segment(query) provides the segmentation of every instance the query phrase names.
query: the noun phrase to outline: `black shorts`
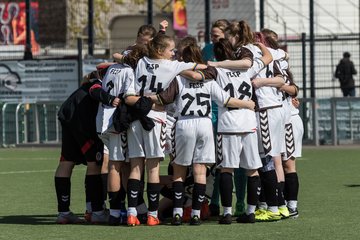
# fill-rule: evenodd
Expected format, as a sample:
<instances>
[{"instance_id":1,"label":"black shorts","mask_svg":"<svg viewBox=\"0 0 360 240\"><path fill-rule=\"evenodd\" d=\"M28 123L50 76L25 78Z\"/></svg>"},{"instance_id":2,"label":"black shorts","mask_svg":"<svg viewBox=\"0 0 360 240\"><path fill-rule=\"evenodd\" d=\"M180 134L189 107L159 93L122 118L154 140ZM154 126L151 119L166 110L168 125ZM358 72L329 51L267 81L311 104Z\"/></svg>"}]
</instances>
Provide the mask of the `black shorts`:
<instances>
[{"instance_id":1,"label":"black shorts","mask_svg":"<svg viewBox=\"0 0 360 240\"><path fill-rule=\"evenodd\" d=\"M82 164L86 165L88 161L89 162L95 162L99 165L101 165L103 160L103 152L104 146L102 141L95 135L92 137L88 137L81 133L64 125L62 127L62 143L61 156L60 161L69 161L73 162L78 165L78 164Z\"/></svg>"}]
</instances>

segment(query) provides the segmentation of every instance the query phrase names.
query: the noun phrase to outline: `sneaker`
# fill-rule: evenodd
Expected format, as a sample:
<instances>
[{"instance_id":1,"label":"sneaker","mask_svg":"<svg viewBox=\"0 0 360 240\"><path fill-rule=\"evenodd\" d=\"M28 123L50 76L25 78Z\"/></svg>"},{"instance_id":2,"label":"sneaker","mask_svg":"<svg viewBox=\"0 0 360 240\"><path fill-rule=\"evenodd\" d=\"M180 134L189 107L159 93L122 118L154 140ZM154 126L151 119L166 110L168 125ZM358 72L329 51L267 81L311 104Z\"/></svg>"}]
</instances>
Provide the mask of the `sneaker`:
<instances>
[{"instance_id":1,"label":"sneaker","mask_svg":"<svg viewBox=\"0 0 360 240\"><path fill-rule=\"evenodd\" d=\"M299 215L297 208L293 209L292 208L288 208L289 214L289 218L293 218L294 219L298 217Z\"/></svg>"},{"instance_id":2,"label":"sneaker","mask_svg":"<svg viewBox=\"0 0 360 240\"><path fill-rule=\"evenodd\" d=\"M255 216L261 215L267 212L267 210L265 209L260 208L255 211Z\"/></svg>"},{"instance_id":3,"label":"sneaker","mask_svg":"<svg viewBox=\"0 0 360 240\"><path fill-rule=\"evenodd\" d=\"M120 226L121 224L121 217L115 217L111 215L109 217L108 225L113 226Z\"/></svg>"},{"instance_id":4,"label":"sneaker","mask_svg":"<svg viewBox=\"0 0 360 240\"><path fill-rule=\"evenodd\" d=\"M158 218L151 215L148 215L147 220L147 225L150 226L155 226L160 224L160 220Z\"/></svg>"},{"instance_id":5,"label":"sneaker","mask_svg":"<svg viewBox=\"0 0 360 240\"><path fill-rule=\"evenodd\" d=\"M232 216L231 214L227 214L223 216L221 216L221 218L219 220L219 224L227 224L227 225L232 223Z\"/></svg>"},{"instance_id":6,"label":"sneaker","mask_svg":"<svg viewBox=\"0 0 360 240\"><path fill-rule=\"evenodd\" d=\"M94 224L104 224L109 222L109 215L110 215L108 211L103 210L101 213L97 213L93 212L91 215L91 223Z\"/></svg>"},{"instance_id":7,"label":"sneaker","mask_svg":"<svg viewBox=\"0 0 360 240\"><path fill-rule=\"evenodd\" d=\"M195 215L190 219L190 223L188 224L193 225L200 225L201 223L200 218L196 215Z\"/></svg>"},{"instance_id":8,"label":"sneaker","mask_svg":"<svg viewBox=\"0 0 360 240\"><path fill-rule=\"evenodd\" d=\"M172 218L171 225L177 226L182 225L182 217L178 214L174 214L176 215Z\"/></svg>"},{"instance_id":9,"label":"sneaker","mask_svg":"<svg viewBox=\"0 0 360 240\"><path fill-rule=\"evenodd\" d=\"M75 213L70 212L67 214L59 213L57 217L56 222L58 224L75 224L84 223L84 220L81 219L74 214Z\"/></svg>"},{"instance_id":10,"label":"sneaker","mask_svg":"<svg viewBox=\"0 0 360 240\"><path fill-rule=\"evenodd\" d=\"M290 214L288 209L285 205L285 207L280 207L278 208L281 215L281 218L284 219L289 218Z\"/></svg>"},{"instance_id":11,"label":"sneaker","mask_svg":"<svg viewBox=\"0 0 360 240\"><path fill-rule=\"evenodd\" d=\"M255 215L256 214L252 213L248 215L245 213L243 213L243 214L239 216L236 220L238 223L255 223Z\"/></svg>"},{"instance_id":12,"label":"sneaker","mask_svg":"<svg viewBox=\"0 0 360 240\"><path fill-rule=\"evenodd\" d=\"M86 222L90 223L91 221L91 217L92 213L87 210L86 211L84 214L84 218Z\"/></svg>"},{"instance_id":13,"label":"sneaker","mask_svg":"<svg viewBox=\"0 0 360 240\"><path fill-rule=\"evenodd\" d=\"M130 226L135 226L140 225L140 222L136 216L130 215L127 217L127 225Z\"/></svg>"},{"instance_id":14,"label":"sneaker","mask_svg":"<svg viewBox=\"0 0 360 240\"><path fill-rule=\"evenodd\" d=\"M281 219L281 214L279 212L275 213L274 213L270 211L267 211L255 216L255 220L259 222L266 222L277 221Z\"/></svg>"},{"instance_id":15,"label":"sneaker","mask_svg":"<svg viewBox=\"0 0 360 240\"><path fill-rule=\"evenodd\" d=\"M209 205L210 215L213 216L219 216L220 214L220 209L219 205L211 204Z\"/></svg>"},{"instance_id":16,"label":"sneaker","mask_svg":"<svg viewBox=\"0 0 360 240\"><path fill-rule=\"evenodd\" d=\"M123 225L127 225L127 211L125 210L121 210L120 215L120 224Z\"/></svg>"}]
</instances>

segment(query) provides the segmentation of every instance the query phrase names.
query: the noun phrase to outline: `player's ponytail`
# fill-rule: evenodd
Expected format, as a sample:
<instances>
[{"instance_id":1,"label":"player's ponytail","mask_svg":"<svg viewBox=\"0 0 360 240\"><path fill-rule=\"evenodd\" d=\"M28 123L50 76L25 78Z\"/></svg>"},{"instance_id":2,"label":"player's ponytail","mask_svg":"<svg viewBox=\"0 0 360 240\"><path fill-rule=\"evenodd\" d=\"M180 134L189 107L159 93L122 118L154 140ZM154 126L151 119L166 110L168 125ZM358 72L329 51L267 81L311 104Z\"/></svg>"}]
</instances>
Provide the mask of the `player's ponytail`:
<instances>
[{"instance_id":1,"label":"player's ponytail","mask_svg":"<svg viewBox=\"0 0 360 240\"><path fill-rule=\"evenodd\" d=\"M255 42L253 33L250 27L247 22L242 20L242 21L239 22L239 42L241 43L242 47L243 45L252 44Z\"/></svg>"},{"instance_id":2,"label":"player's ponytail","mask_svg":"<svg viewBox=\"0 0 360 240\"><path fill-rule=\"evenodd\" d=\"M136 44L132 49L126 56L124 56L123 62L125 63L134 69L135 69L139 60L145 56L148 56L148 48L145 46L140 44Z\"/></svg>"},{"instance_id":3,"label":"player's ponytail","mask_svg":"<svg viewBox=\"0 0 360 240\"><path fill-rule=\"evenodd\" d=\"M218 42L214 43L214 54L215 58L219 61L230 60L235 60L234 51L234 50L229 40L225 39L220 39Z\"/></svg>"},{"instance_id":4,"label":"player's ponytail","mask_svg":"<svg viewBox=\"0 0 360 240\"><path fill-rule=\"evenodd\" d=\"M269 45L264 36L261 32L255 32L253 33L255 41L256 42L258 42L263 44L268 47L269 47Z\"/></svg>"},{"instance_id":5,"label":"player's ponytail","mask_svg":"<svg viewBox=\"0 0 360 240\"><path fill-rule=\"evenodd\" d=\"M187 38L181 41L180 41L179 45L183 46L182 47L181 56L183 61L186 62L204 63L204 61L202 58L201 50L199 46L198 46L195 38L191 37L187 37Z\"/></svg>"},{"instance_id":6,"label":"player's ponytail","mask_svg":"<svg viewBox=\"0 0 360 240\"><path fill-rule=\"evenodd\" d=\"M169 46L171 41L173 41L173 39L171 37L164 34L157 34L153 39L153 40L148 43L148 45L149 57L152 59L160 59L161 57L161 53Z\"/></svg>"}]
</instances>

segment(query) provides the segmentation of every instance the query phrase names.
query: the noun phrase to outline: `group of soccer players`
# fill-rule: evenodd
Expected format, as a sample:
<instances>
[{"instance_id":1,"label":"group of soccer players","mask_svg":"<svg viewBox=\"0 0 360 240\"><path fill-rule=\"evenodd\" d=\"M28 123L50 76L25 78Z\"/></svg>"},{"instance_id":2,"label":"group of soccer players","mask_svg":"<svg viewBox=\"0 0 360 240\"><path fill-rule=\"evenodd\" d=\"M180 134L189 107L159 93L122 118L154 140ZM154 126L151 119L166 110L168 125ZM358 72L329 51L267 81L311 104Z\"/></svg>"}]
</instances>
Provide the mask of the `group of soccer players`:
<instances>
[{"instance_id":1,"label":"group of soccer players","mask_svg":"<svg viewBox=\"0 0 360 240\"><path fill-rule=\"evenodd\" d=\"M218 224L231 224L233 220L232 200L233 182L235 182L237 202L244 201L245 191L237 186L246 186L247 202L246 210L237 214L236 221L240 223L254 223L258 221L275 221L285 218L298 216L297 199L299 184L295 166L295 158L301 156L302 122L298 114L297 88L289 70L287 53L279 48L276 33L267 29L255 34L245 21L231 23L223 19L215 22L212 29L213 44L208 47L212 61L206 62L195 38L189 37L179 40L176 49L174 40L165 34L167 22L162 22L158 34L152 26L146 25L140 27L135 44L122 53L113 55L117 63L103 65L77 90L66 100L59 112L59 119L62 125L62 151L59 166L55 175L55 185L58 202L58 223L78 223L83 221L70 211L70 176L75 164L86 163L88 167L85 182L87 209L85 218L90 222L134 226L144 223L153 226L160 224L159 205L160 193L172 199L172 225L180 225L185 222L184 207L187 192L191 188L191 202L190 225L200 225L203 206L206 201L207 180L210 172L217 172L212 195L216 195L216 182L219 189L223 210ZM170 187L163 183L160 177L160 161L164 160L166 151L170 156ZM109 199L109 212L104 204L107 192ZM143 199L144 188L147 192L147 206ZM239 169L248 177L239 177ZM218 107L216 115L211 109ZM127 196L127 210L124 204ZM187 181L190 174L192 181ZM213 125L212 118L217 120Z\"/></svg>"}]
</instances>

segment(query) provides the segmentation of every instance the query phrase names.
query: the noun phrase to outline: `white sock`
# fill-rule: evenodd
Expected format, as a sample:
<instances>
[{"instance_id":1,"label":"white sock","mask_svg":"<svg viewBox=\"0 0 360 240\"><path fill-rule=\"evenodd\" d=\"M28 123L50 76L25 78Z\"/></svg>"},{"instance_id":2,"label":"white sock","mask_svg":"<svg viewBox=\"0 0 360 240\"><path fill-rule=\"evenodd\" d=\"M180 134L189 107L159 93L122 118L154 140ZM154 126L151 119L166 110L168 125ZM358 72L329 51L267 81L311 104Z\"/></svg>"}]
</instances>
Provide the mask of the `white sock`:
<instances>
[{"instance_id":1,"label":"white sock","mask_svg":"<svg viewBox=\"0 0 360 240\"><path fill-rule=\"evenodd\" d=\"M70 214L70 211L66 211L68 212L59 212L59 215L63 215L61 216L66 215Z\"/></svg>"},{"instance_id":2,"label":"white sock","mask_svg":"<svg viewBox=\"0 0 360 240\"><path fill-rule=\"evenodd\" d=\"M270 211L273 213L279 213L278 208L278 206L269 206L268 209Z\"/></svg>"},{"instance_id":3,"label":"white sock","mask_svg":"<svg viewBox=\"0 0 360 240\"><path fill-rule=\"evenodd\" d=\"M86 211L89 213L93 212L92 211L91 202L86 202Z\"/></svg>"},{"instance_id":4,"label":"white sock","mask_svg":"<svg viewBox=\"0 0 360 240\"><path fill-rule=\"evenodd\" d=\"M195 215L199 217L200 217L200 210L196 210L192 209L191 212L191 217L195 216Z\"/></svg>"},{"instance_id":5,"label":"white sock","mask_svg":"<svg viewBox=\"0 0 360 240\"><path fill-rule=\"evenodd\" d=\"M100 215L104 214L104 210L100 210L102 211L93 211L92 214L100 216Z\"/></svg>"},{"instance_id":6,"label":"white sock","mask_svg":"<svg viewBox=\"0 0 360 240\"><path fill-rule=\"evenodd\" d=\"M290 200L290 202L289 200L287 204L288 208L292 209L296 209L297 207L297 201L295 200Z\"/></svg>"},{"instance_id":7,"label":"white sock","mask_svg":"<svg viewBox=\"0 0 360 240\"><path fill-rule=\"evenodd\" d=\"M127 216L132 215L133 216L137 216L137 214L136 207L129 207L128 209Z\"/></svg>"},{"instance_id":8,"label":"white sock","mask_svg":"<svg viewBox=\"0 0 360 240\"><path fill-rule=\"evenodd\" d=\"M266 203L267 202L259 202L258 204L258 208L261 209L266 210L268 207Z\"/></svg>"},{"instance_id":9,"label":"white sock","mask_svg":"<svg viewBox=\"0 0 360 240\"><path fill-rule=\"evenodd\" d=\"M232 212L232 207L223 207L223 216L228 215L226 214L230 214L231 216Z\"/></svg>"},{"instance_id":10,"label":"white sock","mask_svg":"<svg viewBox=\"0 0 360 240\"><path fill-rule=\"evenodd\" d=\"M183 208L174 208L173 211L173 217L177 214L179 214L182 218L183 214Z\"/></svg>"},{"instance_id":11,"label":"white sock","mask_svg":"<svg viewBox=\"0 0 360 240\"><path fill-rule=\"evenodd\" d=\"M250 204L247 205L246 214L249 215L253 213L255 213L256 207L256 205L248 205Z\"/></svg>"},{"instance_id":12,"label":"white sock","mask_svg":"<svg viewBox=\"0 0 360 240\"><path fill-rule=\"evenodd\" d=\"M148 211L148 216L152 216L156 218L157 218L158 214L158 212L156 211Z\"/></svg>"},{"instance_id":13,"label":"white sock","mask_svg":"<svg viewBox=\"0 0 360 240\"><path fill-rule=\"evenodd\" d=\"M110 209L110 215L116 218L119 218L120 216L120 212L122 212L118 209Z\"/></svg>"}]
</instances>

